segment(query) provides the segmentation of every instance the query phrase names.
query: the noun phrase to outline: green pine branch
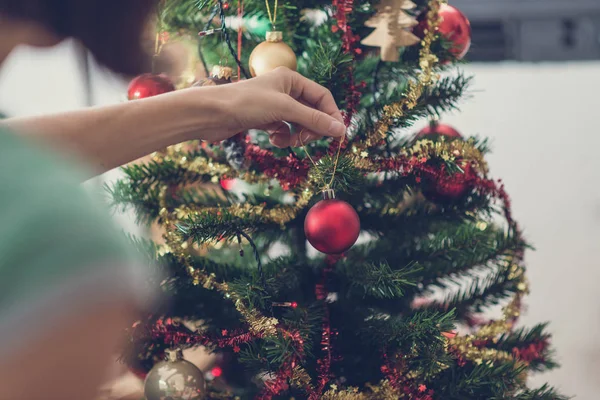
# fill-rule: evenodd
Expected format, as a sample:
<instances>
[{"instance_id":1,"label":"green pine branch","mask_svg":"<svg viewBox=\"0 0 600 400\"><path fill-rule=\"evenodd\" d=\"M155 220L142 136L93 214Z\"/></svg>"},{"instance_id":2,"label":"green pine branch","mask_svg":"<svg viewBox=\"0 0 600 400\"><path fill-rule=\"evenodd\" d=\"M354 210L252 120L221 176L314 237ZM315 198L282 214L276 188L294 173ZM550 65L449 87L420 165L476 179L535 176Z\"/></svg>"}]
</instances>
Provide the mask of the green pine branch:
<instances>
[{"instance_id":1,"label":"green pine branch","mask_svg":"<svg viewBox=\"0 0 600 400\"><path fill-rule=\"evenodd\" d=\"M455 309L458 318L460 319L475 312L481 312L486 308L498 304L503 300L514 294L518 289L518 282L510 278L510 268L504 268L488 277L477 278L465 289L459 290L455 293L448 296L440 302L433 302L429 307L435 309Z\"/></svg>"},{"instance_id":2,"label":"green pine branch","mask_svg":"<svg viewBox=\"0 0 600 400\"><path fill-rule=\"evenodd\" d=\"M348 260L336 266L336 274L339 279L347 287L341 289L346 295L361 298L371 297L380 299L385 298L390 299L402 297L407 286L416 286L415 275L419 270L413 264L401 269L392 269L389 264L382 262L378 264L368 264L356 263L355 260Z\"/></svg>"},{"instance_id":3,"label":"green pine branch","mask_svg":"<svg viewBox=\"0 0 600 400\"><path fill-rule=\"evenodd\" d=\"M388 354L400 354L406 362L409 370L419 372L423 377L439 372L440 366L452 364L446 349L446 341L442 334L453 330L454 313L452 311L445 313L422 311L409 316L374 315L366 321L368 325L364 328L358 328L362 339L370 345L382 349L386 349Z\"/></svg>"},{"instance_id":4,"label":"green pine branch","mask_svg":"<svg viewBox=\"0 0 600 400\"><path fill-rule=\"evenodd\" d=\"M436 285L444 287L444 283L440 280L446 277L455 277L464 272L468 272L478 267L490 267L507 257L523 250L527 246L519 234L511 230L505 231L495 226L488 221L480 221L475 223L467 222L457 226L452 224L439 224L428 237L419 240L419 249L409 248L407 256L414 260L423 266L423 285Z\"/></svg>"},{"instance_id":5,"label":"green pine branch","mask_svg":"<svg viewBox=\"0 0 600 400\"><path fill-rule=\"evenodd\" d=\"M522 391L510 399L519 400L569 400L571 397L564 396L559 393L553 388L546 384L540 388L536 389L531 389Z\"/></svg>"},{"instance_id":6,"label":"green pine branch","mask_svg":"<svg viewBox=\"0 0 600 400\"><path fill-rule=\"evenodd\" d=\"M453 368L444 372L439 378L438 384L445 384L442 390L444 394L444 400L485 399L495 400L506 399L507 394L516 391L520 386L520 376L525 370L525 366L519 366L512 362L502 363L498 363L490 361L485 361L478 365L471 365L461 368Z\"/></svg>"},{"instance_id":7,"label":"green pine branch","mask_svg":"<svg viewBox=\"0 0 600 400\"><path fill-rule=\"evenodd\" d=\"M149 187L146 191L142 192L131 187L128 181L118 181L111 186L105 184L105 189L111 200L111 208L122 211L126 211L130 206L134 209L136 217L137 224L149 224L158 217L160 209L160 190L155 187Z\"/></svg>"}]
</instances>

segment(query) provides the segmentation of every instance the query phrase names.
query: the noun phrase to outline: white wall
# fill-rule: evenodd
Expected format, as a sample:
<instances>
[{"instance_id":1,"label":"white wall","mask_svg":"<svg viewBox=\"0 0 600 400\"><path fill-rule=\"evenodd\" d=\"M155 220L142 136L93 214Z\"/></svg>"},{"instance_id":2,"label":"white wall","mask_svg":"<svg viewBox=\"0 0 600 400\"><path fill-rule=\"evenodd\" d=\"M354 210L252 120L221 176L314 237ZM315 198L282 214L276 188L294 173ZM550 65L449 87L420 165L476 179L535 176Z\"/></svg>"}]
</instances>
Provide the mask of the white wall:
<instances>
[{"instance_id":1,"label":"white wall","mask_svg":"<svg viewBox=\"0 0 600 400\"><path fill-rule=\"evenodd\" d=\"M581 400L592 400L600 397L600 283L600 129L598 125L600 105L600 62L569 64L513 64L473 65L466 68L466 72L475 75L472 99L465 102L461 113L448 117L446 121L455 125L466 135L485 135L493 140L493 154L488 158L493 176L503 179L512 198L515 217L521 224L527 237L537 250L527 254L531 294L526 302L527 310L522 321L527 325L543 321L552 321L551 328L562 369L535 377L536 384L548 380Z\"/></svg>"},{"instance_id":2,"label":"white wall","mask_svg":"<svg viewBox=\"0 0 600 400\"><path fill-rule=\"evenodd\" d=\"M445 121L453 124L466 135L477 134L492 137L494 152L489 158L492 174L503 178L513 201L515 214L537 251L527 254L532 293L527 302L528 309L522 322L529 324L550 320L555 337L554 341L563 369L533 378L536 383L548 381L581 400L595 400L600 389L600 293L597 288L600 281L600 155L600 130L597 125L600 106L600 63L583 64L552 64L534 65L503 64L470 66L465 69L476 76L472 99L465 102L462 113L448 117ZM70 46L63 46L50 52L21 51L5 66L0 77L0 110L13 115L24 115L83 107L85 102L81 77ZM101 75L95 75L95 103L101 104L123 101L124 84Z\"/></svg>"}]
</instances>

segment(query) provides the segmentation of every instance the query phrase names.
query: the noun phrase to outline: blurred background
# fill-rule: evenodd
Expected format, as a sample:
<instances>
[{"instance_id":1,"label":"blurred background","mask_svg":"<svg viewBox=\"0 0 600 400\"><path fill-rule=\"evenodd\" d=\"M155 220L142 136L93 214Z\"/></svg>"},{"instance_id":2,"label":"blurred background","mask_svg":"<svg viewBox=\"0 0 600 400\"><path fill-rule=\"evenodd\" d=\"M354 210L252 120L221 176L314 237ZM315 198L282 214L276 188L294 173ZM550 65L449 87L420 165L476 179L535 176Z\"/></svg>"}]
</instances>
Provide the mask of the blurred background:
<instances>
[{"instance_id":1,"label":"blurred background","mask_svg":"<svg viewBox=\"0 0 600 400\"><path fill-rule=\"evenodd\" d=\"M596 114L600 105L600 0L456 0L451 2L470 18L473 31L473 46L467 58L472 62L464 66L465 73L475 76L470 98L464 101L461 112L446 116L443 121L455 126L464 135L479 135L491 138L494 152L489 159L492 175L503 179L512 198L516 217L536 250L528 253L529 275L532 291L522 323L529 325L543 321L550 321L561 369L531 378L538 384L549 381L564 393L585 400L597 399L600 392L600 267L600 131ZM53 49L43 50L23 48L13 54L0 71L0 111L12 116L39 114L125 101L126 82L105 73L83 56L81 50L73 42L66 42ZM98 188L104 181L115 179L119 171L114 171L87 183L92 188ZM119 382L125 395L138 382L131 376ZM118 219L130 231L138 230L126 215Z\"/></svg>"}]
</instances>

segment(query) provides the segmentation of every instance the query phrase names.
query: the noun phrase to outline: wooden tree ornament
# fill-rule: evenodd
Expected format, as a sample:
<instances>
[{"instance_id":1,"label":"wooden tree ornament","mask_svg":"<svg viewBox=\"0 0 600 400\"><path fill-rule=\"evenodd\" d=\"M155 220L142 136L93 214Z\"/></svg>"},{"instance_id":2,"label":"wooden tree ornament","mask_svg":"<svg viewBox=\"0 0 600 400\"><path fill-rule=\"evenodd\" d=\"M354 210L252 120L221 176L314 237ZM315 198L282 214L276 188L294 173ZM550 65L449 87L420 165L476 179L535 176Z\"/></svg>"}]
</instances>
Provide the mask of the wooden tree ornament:
<instances>
[{"instance_id":1,"label":"wooden tree ornament","mask_svg":"<svg viewBox=\"0 0 600 400\"><path fill-rule=\"evenodd\" d=\"M419 38L407 29L415 26L418 24L417 20L405 12L417 7L411 0L382 0L377 7L377 14L375 15L364 24L368 27L375 28L375 30L361 42L363 45L377 47L381 47L381 60L391 62L398 62L400 54L398 48L411 46L419 42Z\"/></svg>"}]
</instances>

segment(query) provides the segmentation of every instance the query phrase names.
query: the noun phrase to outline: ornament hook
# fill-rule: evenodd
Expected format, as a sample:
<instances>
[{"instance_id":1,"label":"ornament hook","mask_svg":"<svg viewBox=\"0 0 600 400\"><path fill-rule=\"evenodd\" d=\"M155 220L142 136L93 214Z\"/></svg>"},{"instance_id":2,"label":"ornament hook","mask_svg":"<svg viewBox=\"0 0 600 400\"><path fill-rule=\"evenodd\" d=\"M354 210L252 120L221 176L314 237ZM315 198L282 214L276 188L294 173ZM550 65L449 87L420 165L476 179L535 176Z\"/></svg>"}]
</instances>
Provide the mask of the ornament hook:
<instances>
[{"instance_id":1,"label":"ornament hook","mask_svg":"<svg viewBox=\"0 0 600 400\"><path fill-rule=\"evenodd\" d=\"M324 200L330 200L335 199L335 192L333 189L329 188L326 189L322 191L324 192L322 192Z\"/></svg>"},{"instance_id":2,"label":"ornament hook","mask_svg":"<svg viewBox=\"0 0 600 400\"><path fill-rule=\"evenodd\" d=\"M177 349L172 349L166 350L166 360L170 362L174 362L178 361L183 360L183 352L181 348L175 348Z\"/></svg>"}]
</instances>

